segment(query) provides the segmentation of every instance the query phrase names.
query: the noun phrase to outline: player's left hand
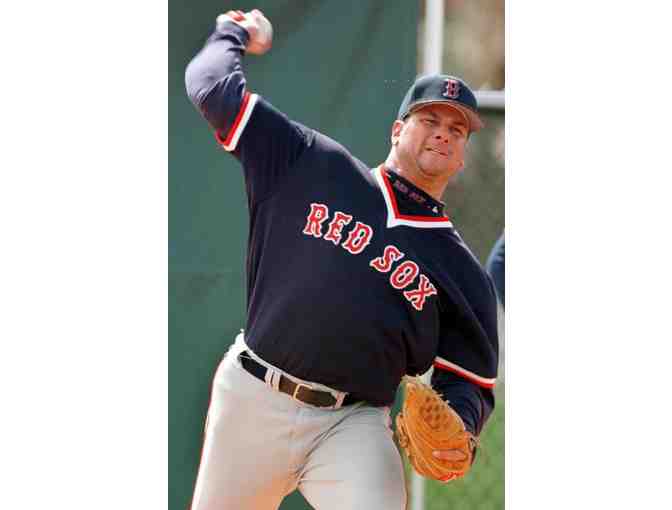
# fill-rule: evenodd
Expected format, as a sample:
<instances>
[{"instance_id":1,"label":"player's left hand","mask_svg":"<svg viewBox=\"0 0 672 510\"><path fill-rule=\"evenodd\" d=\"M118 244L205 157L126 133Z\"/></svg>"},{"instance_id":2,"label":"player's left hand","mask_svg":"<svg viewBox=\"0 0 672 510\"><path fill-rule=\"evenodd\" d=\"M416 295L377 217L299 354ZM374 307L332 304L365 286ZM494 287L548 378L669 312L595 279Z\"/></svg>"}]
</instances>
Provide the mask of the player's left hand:
<instances>
[{"instance_id":1,"label":"player's left hand","mask_svg":"<svg viewBox=\"0 0 672 510\"><path fill-rule=\"evenodd\" d=\"M405 376L405 396L401 411L396 418L396 430L399 446L403 449L416 472L423 476L444 482L463 477L471 468L473 449L476 439L465 427L461 417L433 389L419 378Z\"/></svg>"}]
</instances>

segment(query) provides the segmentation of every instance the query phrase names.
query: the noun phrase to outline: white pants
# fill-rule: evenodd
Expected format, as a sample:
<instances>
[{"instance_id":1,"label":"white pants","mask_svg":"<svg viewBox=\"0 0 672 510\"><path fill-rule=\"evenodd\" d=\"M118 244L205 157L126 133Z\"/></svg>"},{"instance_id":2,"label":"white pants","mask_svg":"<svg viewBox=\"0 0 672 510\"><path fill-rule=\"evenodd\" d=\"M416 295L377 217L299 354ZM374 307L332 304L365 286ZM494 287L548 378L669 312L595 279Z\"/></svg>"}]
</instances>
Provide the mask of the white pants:
<instances>
[{"instance_id":1,"label":"white pants","mask_svg":"<svg viewBox=\"0 0 672 510\"><path fill-rule=\"evenodd\" d=\"M276 510L285 496L297 488L314 508L321 510L365 509L370 510L403 510L406 506L406 490L402 462L392 438L388 408L374 408L361 403L337 409L317 408L297 401L265 384L242 368L237 355L246 348L240 335L219 366L214 379L200 466L191 510Z\"/></svg>"}]
</instances>

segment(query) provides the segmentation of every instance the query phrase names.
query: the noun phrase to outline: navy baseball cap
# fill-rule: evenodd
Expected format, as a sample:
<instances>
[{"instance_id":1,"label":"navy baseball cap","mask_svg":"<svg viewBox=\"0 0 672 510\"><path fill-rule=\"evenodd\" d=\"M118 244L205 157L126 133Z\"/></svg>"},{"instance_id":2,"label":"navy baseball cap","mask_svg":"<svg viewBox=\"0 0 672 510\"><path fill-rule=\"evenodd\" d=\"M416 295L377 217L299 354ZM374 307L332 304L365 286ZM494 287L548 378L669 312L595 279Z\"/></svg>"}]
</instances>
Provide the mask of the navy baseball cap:
<instances>
[{"instance_id":1,"label":"navy baseball cap","mask_svg":"<svg viewBox=\"0 0 672 510\"><path fill-rule=\"evenodd\" d=\"M476 97L468 85L462 80L453 76L436 74L423 76L417 79L407 92L401 104L398 114L398 119L403 120L411 113L429 104L442 103L449 104L462 112L469 121L469 128L471 132L479 131L484 125L478 114L478 107Z\"/></svg>"}]
</instances>

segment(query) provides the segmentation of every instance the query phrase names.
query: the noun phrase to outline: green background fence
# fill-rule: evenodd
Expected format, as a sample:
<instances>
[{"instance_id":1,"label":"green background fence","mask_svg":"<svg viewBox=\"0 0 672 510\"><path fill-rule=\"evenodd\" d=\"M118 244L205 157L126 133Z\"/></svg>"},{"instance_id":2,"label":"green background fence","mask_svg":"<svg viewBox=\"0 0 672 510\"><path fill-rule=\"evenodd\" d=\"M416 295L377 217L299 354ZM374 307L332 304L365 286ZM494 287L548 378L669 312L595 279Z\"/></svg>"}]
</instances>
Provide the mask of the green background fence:
<instances>
[{"instance_id":1,"label":"green background fence","mask_svg":"<svg viewBox=\"0 0 672 510\"><path fill-rule=\"evenodd\" d=\"M169 471L169 509L182 510L189 506L199 460L203 428L215 366L244 323L246 302L244 273L248 220L242 175L237 162L218 147L207 125L189 102L184 91L184 68L213 29L215 16L230 9L262 9L275 28L274 47L265 57L247 56L245 66L249 86L293 118L336 139L373 168L387 155L390 127L403 94L417 74L417 28L420 9L416 2L263 0L231 2L206 0L197 4L183 0L170 0L169 9ZM481 140L473 145L467 170L446 197L447 209L462 234L482 261L503 227L503 173L491 148L498 133L487 118L489 126ZM297 493L283 501L282 510L310 508ZM500 446L486 442L490 463L498 471L497 458L503 447L503 433ZM492 493L504 493L500 481L487 490L487 501L494 501ZM473 487L487 476L479 476L459 483ZM500 430L500 421L492 420L486 432ZM444 496L440 494L436 508L446 508ZM469 508L475 508L478 501L469 496ZM450 492L450 485L437 489ZM496 124L502 117L493 116Z\"/></svg>"}]
</instances>

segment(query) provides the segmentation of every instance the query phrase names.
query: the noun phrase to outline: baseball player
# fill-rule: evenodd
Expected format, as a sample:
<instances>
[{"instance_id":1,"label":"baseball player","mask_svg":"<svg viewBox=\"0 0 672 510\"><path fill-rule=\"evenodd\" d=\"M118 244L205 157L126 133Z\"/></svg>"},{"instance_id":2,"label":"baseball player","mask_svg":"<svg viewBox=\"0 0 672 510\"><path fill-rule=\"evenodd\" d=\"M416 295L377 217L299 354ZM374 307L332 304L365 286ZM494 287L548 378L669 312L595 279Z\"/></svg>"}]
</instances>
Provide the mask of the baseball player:
<instances>
[{"instance_id":1,"label":"baseball player","mask_svg":"<svg viewBox=\"0 0 672 510\"><path fill-rule=\"evenodd\" d=\"M505 237L503 232L496 242L495 242L486 262L486 270L493 280L498 297L503 308L505 305Z\"/></svg>"},{"instance_id":2,"label":"baseball player","mask_svg":"<svg viewBox=\"0 0 672 510\"><path fill-rule=\"evenodd\" d=\"M493 409L498 353L495 294L491 281L457 233L440 199L449 179L462 168L468 137L482 127L473 93L461 79L441 74L420 78L410 88L391 127L391 149L384 163L371 169L330 138L287 117L249 87L244 74L244 55L265 53L272 45L272 27L260 11L231 11L217 18L216 29L185 70L188 96L213 129L216 141L240 162L244 175L250 218L247 263L248 288L247 324L219 365L214 378L200 465L191 510L276 509L286 495L298 489L316 509L404 509L406 500L403 466L391 432L389 414L401 377L435 368L432 383L477 437ZM436 456L460 461L461 451L441 450Z\"/></svg>"}]
</instances>

